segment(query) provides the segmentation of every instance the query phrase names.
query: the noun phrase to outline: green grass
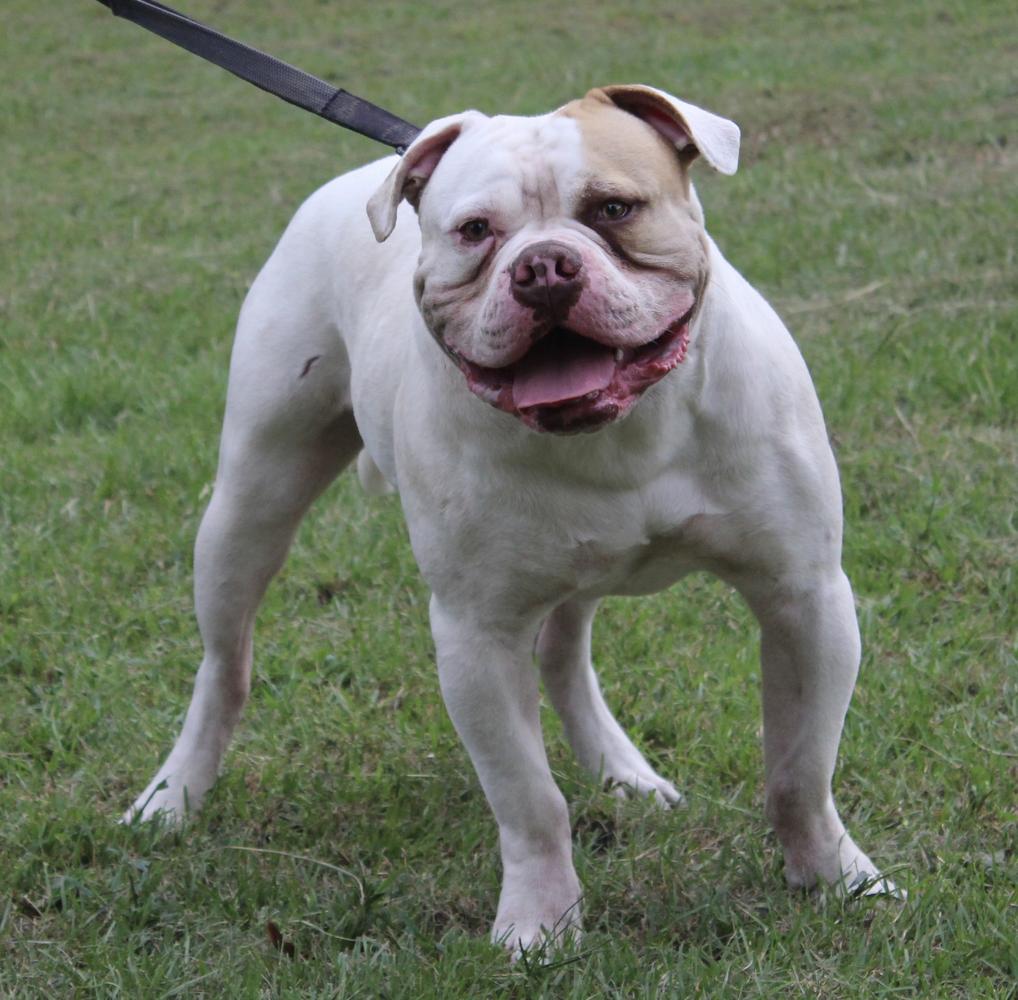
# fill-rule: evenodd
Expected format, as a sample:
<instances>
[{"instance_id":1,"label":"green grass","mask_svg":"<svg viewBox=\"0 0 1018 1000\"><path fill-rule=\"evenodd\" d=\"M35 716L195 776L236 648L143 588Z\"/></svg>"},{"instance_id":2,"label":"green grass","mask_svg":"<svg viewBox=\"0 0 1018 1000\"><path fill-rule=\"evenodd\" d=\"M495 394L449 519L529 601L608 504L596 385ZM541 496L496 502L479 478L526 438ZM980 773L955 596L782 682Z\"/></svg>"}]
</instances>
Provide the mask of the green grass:
<instances>
[{"instance_id":1,"label":"green grass","mask_svg":"<svg viewBox=\"0 0 1018 1000\"><path fill-rule=\"evenodd\" d=\"M315 507L261 613L253 699L206 812L182 833L119 827L114 821L171 747L200 653L190 607L190 548L212 478L232 327L244 291L300 200L332 175L379 154L381 148L283 105L84 1L56 6L13 0L4 7L0 204L0 996L165 997L1014 996L1018 964L1018 675L1015 668L1016 163L1014 14L1005 3L883 3L541 4L189 2L189 12L419 122L466 107L525 113L545 111L601 82L650 82L740 121L746 141L736 178L698 177L713 236L786 317L813 371L842 467L847 518L845 562L856 589L866 652L836 778L840 806L859 842L911 890L908 903L847 903L786 893L775 843L761 816L757 641L751 617L723 586L699 579L651 600L608 602L598 622L595 649L609 703L658 767L688 793L689 808L669 814L609 798L573 766L552 716L546 715L552 762L571 807L588 930L581 949L548 966L510 965L484 940L499 889L494 824L436 690L425 602L395 501L367 502L346 477Z\"/></svg>"}]
</instances>

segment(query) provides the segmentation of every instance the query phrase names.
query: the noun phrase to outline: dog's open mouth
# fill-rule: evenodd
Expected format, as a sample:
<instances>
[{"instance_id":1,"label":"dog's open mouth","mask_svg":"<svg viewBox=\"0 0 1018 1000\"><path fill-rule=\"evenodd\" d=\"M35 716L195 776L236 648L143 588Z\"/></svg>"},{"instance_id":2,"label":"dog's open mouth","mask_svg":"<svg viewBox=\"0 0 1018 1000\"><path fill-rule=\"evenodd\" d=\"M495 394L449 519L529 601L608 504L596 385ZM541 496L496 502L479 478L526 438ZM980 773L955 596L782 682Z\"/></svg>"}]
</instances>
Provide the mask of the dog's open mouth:
<instances>
[{"instance_id":1,"label":"dog's open mouth","mask_svg":"<svg viewBox=\"0 0 1018 1000\"><path fill-rule=\"evenodd\" d=\"M653 340L636 348L612 347L558 326L538 341L519 361L501 368L490 368L475 364L457 354L451 354L474 393L496 407L514 415L535 430L563 433L594 430L628 411L642 393L685 359L689 341L689 326L695 306Z\"/></svg>"}]
</instances>

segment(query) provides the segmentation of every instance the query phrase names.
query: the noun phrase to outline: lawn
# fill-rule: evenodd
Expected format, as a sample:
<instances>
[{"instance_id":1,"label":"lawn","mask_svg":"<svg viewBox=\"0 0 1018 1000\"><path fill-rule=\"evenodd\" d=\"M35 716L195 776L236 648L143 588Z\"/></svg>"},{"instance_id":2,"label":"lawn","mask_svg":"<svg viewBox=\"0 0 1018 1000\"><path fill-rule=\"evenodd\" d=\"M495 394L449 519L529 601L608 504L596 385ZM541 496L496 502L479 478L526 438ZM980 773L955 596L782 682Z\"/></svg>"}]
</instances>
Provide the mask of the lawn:
<instances>
[{"instance_id":1,"label":"lawn","mask_svg":"<svg viewBox=\"0 0 1018 1000\"><path fill-rule=\"evenodd\" d=\"M4 14L0 202L0 996L21 997L1008 997L1018 993L1018 696L1015 595L1018 375L1015 14L1004 2L588 3L584 5L182 0L188 12L418 122L463 109L542 113L602 82L648 82L739 121L745 135L740 172L732 178L696 175L712 235L786 318L813 372L842 471L846 512L845 560L859 607L865 654L835 780L840 807L858 842L910 891L905 903L788 894L762 807L757 633L749 613L722 584L697 578L652 599L606 602L594 638L606 698L657 768L686 792L689 807L668 813L610 797L573 765L550 710L544 716L553 767L570 805L588 931L580 947L545 965L508 962L486 939L500 881L493 819L440 701L422 588L394 498L367 500L347 475L316 505L261 612L250 706L206 810L182 832L116 825L178 732L200 651L190 603L190 548L212 482L233 324L245 290L296 207L319 184L385 150L267 96L83 0L55 5L8 0Z\"/></svg>"}]
</instances>

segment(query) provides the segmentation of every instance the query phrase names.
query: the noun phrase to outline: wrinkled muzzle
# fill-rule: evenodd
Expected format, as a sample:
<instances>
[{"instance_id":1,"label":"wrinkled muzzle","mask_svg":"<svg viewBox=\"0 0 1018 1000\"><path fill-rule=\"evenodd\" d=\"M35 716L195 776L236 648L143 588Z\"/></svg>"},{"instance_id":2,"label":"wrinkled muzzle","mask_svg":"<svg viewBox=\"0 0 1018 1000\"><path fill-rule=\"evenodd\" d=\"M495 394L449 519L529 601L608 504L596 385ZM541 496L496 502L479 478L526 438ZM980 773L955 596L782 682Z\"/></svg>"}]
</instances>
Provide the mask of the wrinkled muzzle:
<instances>
[{"instance_id":1,"label":"wrinkled muzzle","mask_svg":"<svg viewBox=\"0 0 1018 1000\"><path fill-rule=\"evenodd\" d=\"M489 294L492 301L468 332L443 326L431 330L464 375L470 390L493 406L512 415L534 430L564 433L594 430L626 413L643 393L685 359L696 296L692 287L648 273L629 280L600 255L557 239L544 239L523 246L501 270Z\"/></svg>"}]
</instances>

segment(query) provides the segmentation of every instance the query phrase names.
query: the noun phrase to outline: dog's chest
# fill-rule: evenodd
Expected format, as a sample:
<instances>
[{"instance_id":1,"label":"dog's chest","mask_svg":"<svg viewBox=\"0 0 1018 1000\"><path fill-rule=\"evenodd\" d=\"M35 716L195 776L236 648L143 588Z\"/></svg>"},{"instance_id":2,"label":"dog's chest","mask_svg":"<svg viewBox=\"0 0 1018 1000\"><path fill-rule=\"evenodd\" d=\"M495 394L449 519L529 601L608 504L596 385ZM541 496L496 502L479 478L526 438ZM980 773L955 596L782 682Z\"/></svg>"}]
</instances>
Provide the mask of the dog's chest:
<instances>
[{"instance_id":1,"label":"dog's chest","mask_svg":"<svg viewBox=\"0 0 1018 1000\"><path fill-rule=\"evenodd\" d=\"M566 556L575 587L581 592L596 595L635 595L652 593L665 589L689 573L701 569L714 568L723 557L721 544L725 517L723 512L712 510L701 495L686 484L679 488L672 484L666 488L641 492L627 504L618 506L613 519L603 518L595 532L573 524Z\"/></svg>"},{"instance_id":2,"label":"dog's chest","mask_svg":"<svg viewBox=\"0 0 1018 1000\"><path fill-rule=\"evenodd\" d=\"M715 561L705 549L702 538L707 515L695 515L687 522L669 530L645 535L641 538L585 540L576 542L570 553L570 568L579 592L594 596L619 595L633 596L654 593L667 588L689 573L709 567Z\"/></svg>"}]
</instances>

